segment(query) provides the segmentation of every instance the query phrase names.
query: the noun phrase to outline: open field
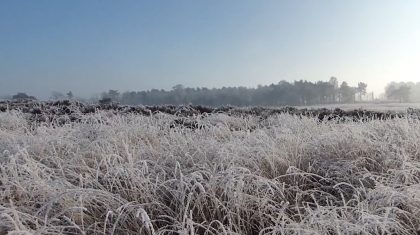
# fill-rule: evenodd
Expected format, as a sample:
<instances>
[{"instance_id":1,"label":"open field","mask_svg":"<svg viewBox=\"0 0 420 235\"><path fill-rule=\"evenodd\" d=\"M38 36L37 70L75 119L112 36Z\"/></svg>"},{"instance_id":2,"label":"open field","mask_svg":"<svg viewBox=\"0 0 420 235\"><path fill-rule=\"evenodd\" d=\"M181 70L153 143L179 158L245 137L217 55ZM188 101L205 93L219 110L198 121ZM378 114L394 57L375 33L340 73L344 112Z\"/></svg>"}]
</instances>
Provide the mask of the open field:
<instances>
[{"instance_id":1,"label":"open field","mask_svg":"<svg viewBox=\"0 0 420 235\"><path fill-rule=\"evenodd\" d=\"M420 103L384 103L376 102L374 103L365 103L343 104L337 104L323 105L307 106L304 108L314 109L323 108L332 109L339 108L344 110L348 110L361 109L375 111L380 111L384 112L389 111L395 111L402 112L410 108L416 109L420 109Z\"/></svg>"},{"instance_id":2,"label":"open field","mask_svg":"<svg viewBox=\"0 0 420 235\"><path fill-rule=\"evenodd\" d=\"M32 121L43 122L50 122L53 120L61 122L76 122L82 120L84 115L94 113L100 111L107 111L116 114L137 114L149 116L158 113L170 114L179 117L190 117L200 115L208 115L222 113L231 116L241 117L248 116L257 116L263 119L274 115L283 114L289 114L301 117L310 117L315 118L321 121L325 119L363 121L374 119L390 119L407 116L414 118L420 117L420 109L416 108L418 106L407 104L388 104L388 109L383 104L377 107L372 104L347 104L319 106L299 107L236 107L226 106L217 108L204 106L190 105L176 106L172 105L152 106L135 106L112 104L85 104L73 101L64 100L55 102L11 101L0 101L0 112L4 112L12 110L16 110L29 115Z\"/></svg>"},{"instance_id":3,"label":"open field","mask_svg":"<svg viewBox=\"0 0 420 235\"><path fill-rule=\"evenodd\" d=\"M203 107L159 107L85 106L75 103L58 103L10 104L0 111L0 234L139 234L350 234L420 234L420 121L415 110L399 114L375 112L335 112L282 109L211 109Z\"/></svg>"}]
</instances>

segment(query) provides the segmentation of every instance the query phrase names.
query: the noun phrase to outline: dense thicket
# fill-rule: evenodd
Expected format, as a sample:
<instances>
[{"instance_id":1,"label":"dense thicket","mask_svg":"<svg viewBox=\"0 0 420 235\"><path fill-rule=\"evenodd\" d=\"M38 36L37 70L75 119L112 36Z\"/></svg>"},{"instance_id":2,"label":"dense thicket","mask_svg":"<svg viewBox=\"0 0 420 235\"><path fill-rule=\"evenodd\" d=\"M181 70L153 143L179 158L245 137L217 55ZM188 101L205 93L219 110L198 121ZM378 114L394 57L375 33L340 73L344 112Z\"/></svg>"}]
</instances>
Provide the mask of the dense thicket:
<instances>
[{"instance_id":1,"label":"dense thicket","mask_svg":"<svg viewBox=\"0 0 420 235\"><path fill-rule=\"evenodd\" d=\"M320 121L330 120L331 121L360 121L383 120L407 117L415 119L420 119L420 106L398 106L390 107L392 106L370 105L349 107L337 108L300 108L287 106L281 107L239 107L229 106L213 107L198 105L141 105L137 106L127 105L120 105L115 103L107 104L88 104L70 100L50 101L46 102L40 101L23 100L21 101L0 101L0 112L19 111L28 116L29 120L39 123L50 123L54 121L63 124L82 121L84 115L90 114L101 111L106 111L118 114L125 115L132 114L148 116L159 114L167 114L177 116L182 125L188 126L192 128L199 128L199 124L195 122L191 122L183 123L184 117L190 117L223 113L229 116L243 117L248 116L259 117L262 121L274 115L284 114L288 114L299 117L309 117L318 119Z\"/></svg>"}]
</instances>

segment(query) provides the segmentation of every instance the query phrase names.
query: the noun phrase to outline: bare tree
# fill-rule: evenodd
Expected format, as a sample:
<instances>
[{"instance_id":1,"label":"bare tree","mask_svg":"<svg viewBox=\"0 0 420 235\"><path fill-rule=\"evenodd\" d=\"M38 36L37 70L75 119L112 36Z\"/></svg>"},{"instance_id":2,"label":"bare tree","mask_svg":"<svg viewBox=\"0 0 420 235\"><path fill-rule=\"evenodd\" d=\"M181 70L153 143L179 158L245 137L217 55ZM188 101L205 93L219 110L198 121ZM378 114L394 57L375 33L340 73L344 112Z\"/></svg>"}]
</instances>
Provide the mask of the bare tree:
<instances>
[{"instance_id":1,"label":"bare tree","mask_svg":"<svg viewBox=\"0 0 420 235\"><path fill-rule=\"evenodd\" d=\"M367 89L367 85L368 84L361 82L358 83L357 92L359 96L359 101L363 100L362 99L362 96L365 95L366 95Z\"/></svg>"}]
</instances>

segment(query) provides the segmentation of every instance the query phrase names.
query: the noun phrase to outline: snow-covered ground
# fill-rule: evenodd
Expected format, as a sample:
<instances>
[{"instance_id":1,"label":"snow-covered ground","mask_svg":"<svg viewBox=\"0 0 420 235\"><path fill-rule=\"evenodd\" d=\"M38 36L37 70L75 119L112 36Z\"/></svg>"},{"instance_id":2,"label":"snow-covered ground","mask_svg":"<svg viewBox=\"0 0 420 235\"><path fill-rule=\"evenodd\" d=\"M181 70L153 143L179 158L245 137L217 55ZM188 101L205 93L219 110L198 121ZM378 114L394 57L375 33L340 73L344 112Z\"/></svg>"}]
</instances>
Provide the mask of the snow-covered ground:
<instances>
[{"instance_id":1,"label":"snow-covered ground","mask_svg":"<svg viewBox=\"0 0 420 235\"><path fill-rule=\"evenodd\" d=\"M408 234L419 234L420 224L420 121L410 119L361 122L320 122L315 119L280 114L263 119L251 116L237 117L220 114L189 117L204 127L196 129L170 125L177 117L165 114L146 116L131 114L116 114L106 111L84 115L80 122L61 124L57 122L32 124L20 111L0 112L0 235L10 231L16 234Z\"/></svg>"}]
</instances>

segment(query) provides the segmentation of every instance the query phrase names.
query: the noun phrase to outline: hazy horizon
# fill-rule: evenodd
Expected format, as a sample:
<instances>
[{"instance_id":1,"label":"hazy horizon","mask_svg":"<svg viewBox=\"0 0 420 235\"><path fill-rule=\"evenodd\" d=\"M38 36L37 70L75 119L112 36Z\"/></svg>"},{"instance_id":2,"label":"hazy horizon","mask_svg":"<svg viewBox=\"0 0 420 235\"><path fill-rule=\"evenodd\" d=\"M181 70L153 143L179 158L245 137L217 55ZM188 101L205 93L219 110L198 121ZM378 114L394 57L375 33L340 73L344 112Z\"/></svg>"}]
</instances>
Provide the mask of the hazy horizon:
<instances>
[{"instance_id":1,"label":"hazy horizon","mask_svg":"<svg viewBox=\"0 0 420 235\"><path fill-rule=\"evenodd\" d=\"M387 83L393 81L420 82L420 43L419 13L420 1L381 1L377 0L363 1L235 1L80 1L10 1L0 2L0 95L11 95L21 91L43 98L49 97L52 91L66 92L70 90L76 95L84 97L110 89L125 91L156 89L169 89L177 83L190 87L255 86L294 80L327 81L332 75L355 86L360 81L368 83L368 90L380 94Z\"/></svg>"}]
</instances>

